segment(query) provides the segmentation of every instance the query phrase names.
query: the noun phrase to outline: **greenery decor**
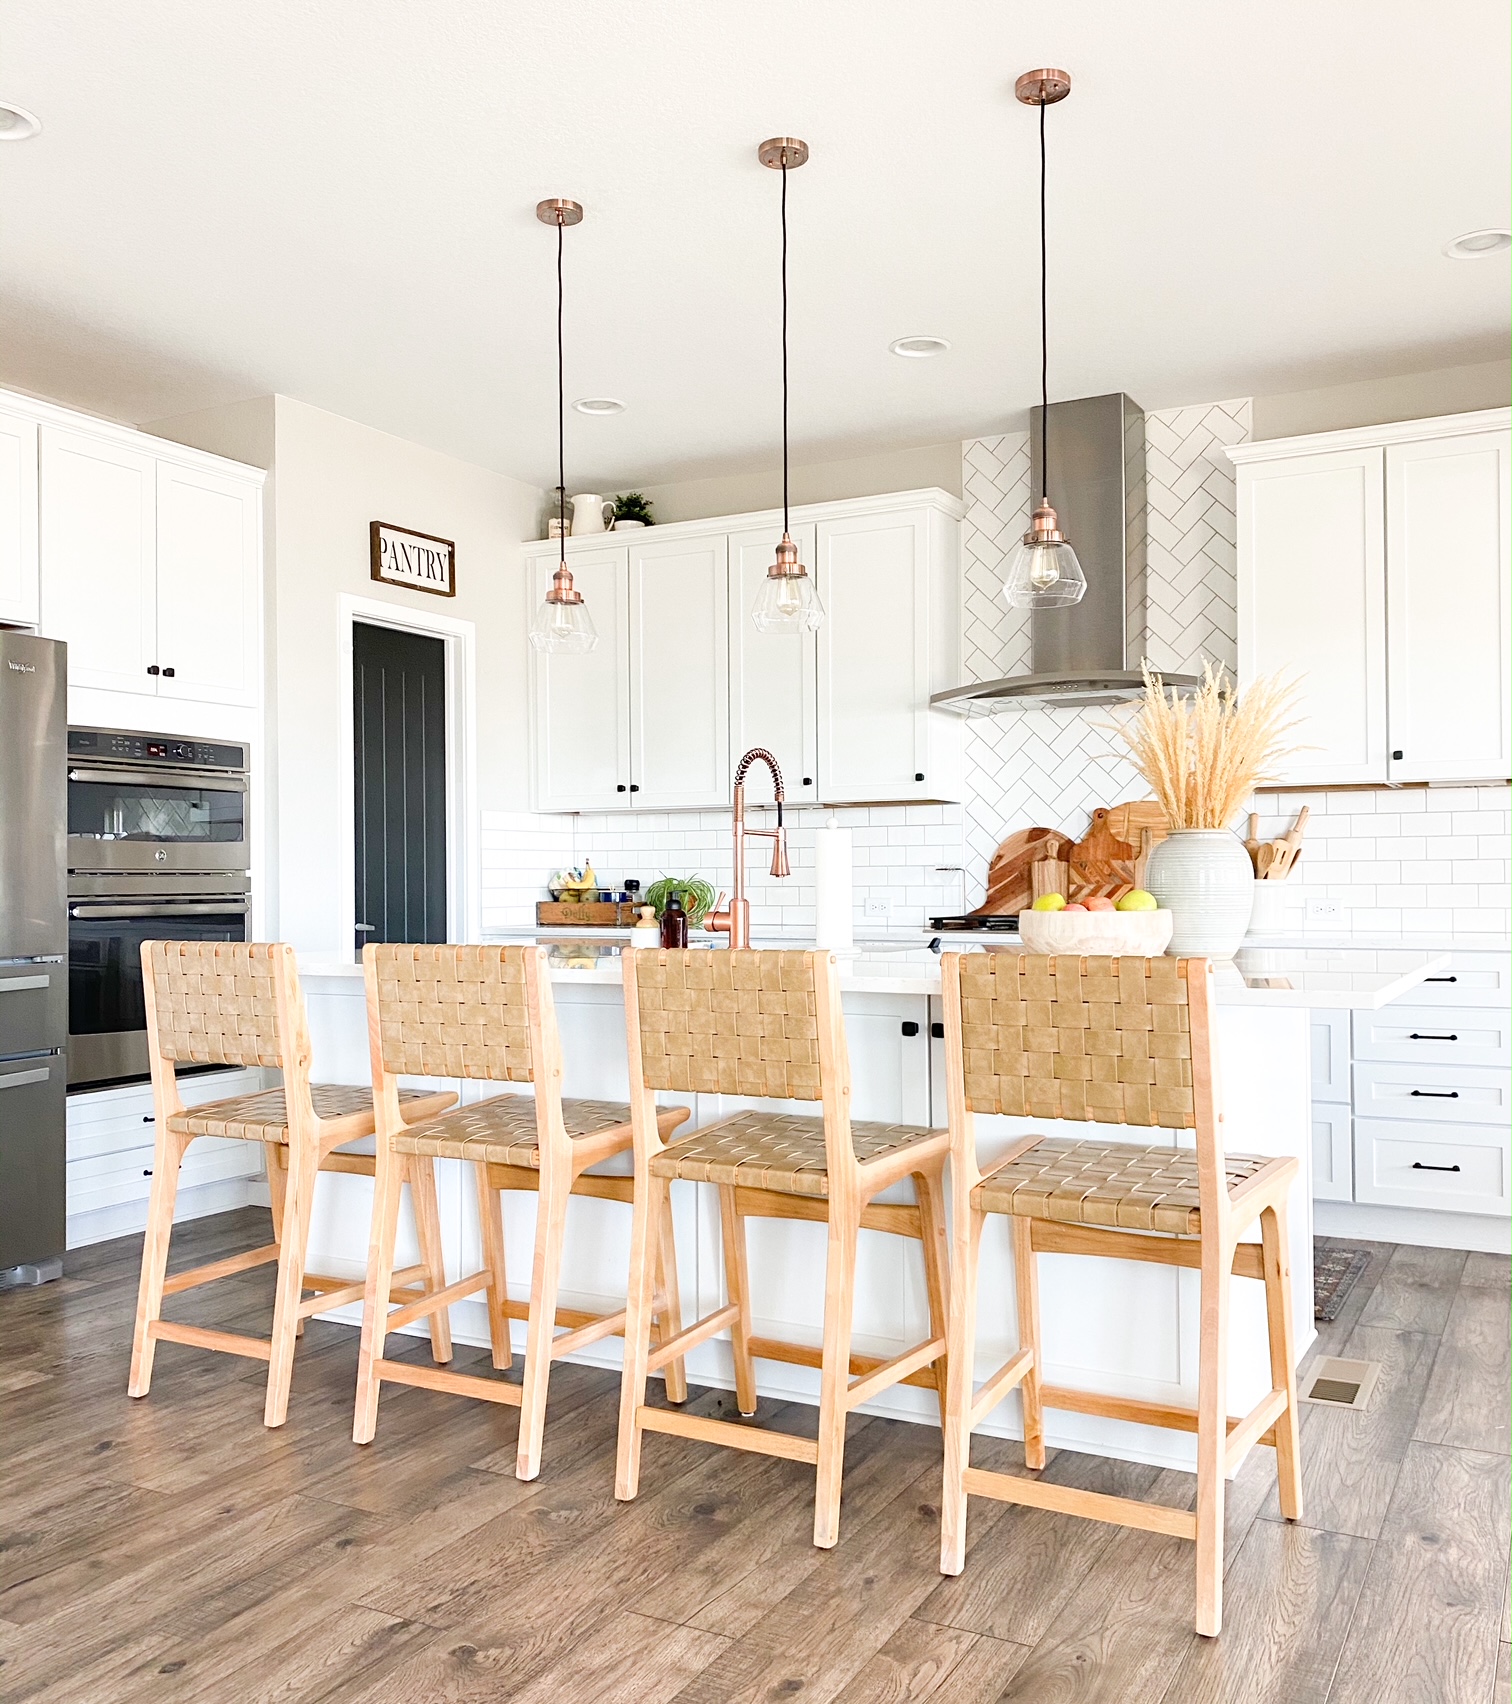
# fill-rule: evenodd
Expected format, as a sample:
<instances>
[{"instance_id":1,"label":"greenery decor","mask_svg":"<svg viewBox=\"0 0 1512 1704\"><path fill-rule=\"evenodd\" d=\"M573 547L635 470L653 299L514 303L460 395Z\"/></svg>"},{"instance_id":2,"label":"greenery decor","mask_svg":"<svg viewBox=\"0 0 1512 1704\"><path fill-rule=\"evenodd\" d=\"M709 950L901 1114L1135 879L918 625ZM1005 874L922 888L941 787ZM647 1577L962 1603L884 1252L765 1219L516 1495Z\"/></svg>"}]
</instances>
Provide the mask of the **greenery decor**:
<instances>
[{"instance_id":1,"label":"greenery decor","mask_svg":"<svg viewBox=\"0 0 1512 1704\"><path fill-rule=\"evenodd\" d=\"M663 876L645 889L642 902L652 906L659 920L663 914L671 895L675 892L679 894L691 928L701 927L714 908L716 897L713 887L700 877L682 878Z\"/></svg>"},{"instance_id":2,"label":"greenery decor","mask_svg":"<svg viewBox=\"0 0 1512 1704\"><path fill-rule=\"evenodd\" d=\"M627 492L613 498L615 521L638 521L648 526L654 524L651 503L641 492Z\"/></svg>"}]
</instances>

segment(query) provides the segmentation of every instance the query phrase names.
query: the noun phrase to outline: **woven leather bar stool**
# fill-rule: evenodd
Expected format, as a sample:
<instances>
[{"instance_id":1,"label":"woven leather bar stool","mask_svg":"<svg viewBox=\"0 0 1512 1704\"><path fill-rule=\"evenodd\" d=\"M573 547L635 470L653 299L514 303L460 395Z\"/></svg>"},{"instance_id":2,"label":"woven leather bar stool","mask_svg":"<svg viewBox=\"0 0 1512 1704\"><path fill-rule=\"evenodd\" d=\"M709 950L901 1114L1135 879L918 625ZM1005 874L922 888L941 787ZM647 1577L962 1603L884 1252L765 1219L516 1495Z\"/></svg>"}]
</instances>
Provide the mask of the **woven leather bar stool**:
<instances>
[{"instance_id":1,"label":"woven leather bar stool","mask_svg":"<svg viewBox=\"0 0 1512 1704\"><path fill-rule=\"evenodd\" d=\"M638 1183L615 1494L624 1501L636 1496L642 1435L647 1429L816 1464L815 1545L830 1548L837 1540L847 1413L902 1379L936 1388L943 1405L947 1267L943 1174L948 1133L920 1127L859 1123L850 1120L850 1075L835 961L829 953L754 951L648 951L622 956ZM754 1359L774 1359L822 1369L818 1440L644 1406L646 1374L728 1327L732 1337L738 1407L748 1417L757 1407ZM829 1226L822 1349L752 1336L743 1220L751 1216L821 1221ZM670 1220L668 1192L674 1178L710 1183L718 1188L728 1303L653 1350L649 1336L653 1254ZM887 1361L850 1352L859 1230L885 1230L920 1240L931 1313L931 1337ZM668 1145L657 1127L653 1093L659 1090L819 1102L820 1118L775 1111L744 1111ZM877 1193L906 1177L913 1178L918 1204L873 1204Z\"/></svg>"},{"instance_id":2,"label":"woven leather bar stool","mask_svg":"<svg viewBox=\"0 0 1512 1704\"><path fill-rule=\"evenodd\" d=\"M1215 1636L1221 1627L1225 1475L1257 1441L1276 1450L1281 1513L1296 1521L1302 1510L1286 1203L1299 1166L1294 1158L1225 1155L1218 1087L1211 966L1206 959L1080 958L989 952L942 955L954 1223L941 1570L956 1575L964 1564L968 1496L980 1495L1196 1540L1196 1631ZM1043 1384L1036 1256L1046 1252L1154 1262L1200 1270L1199 1396L1195 1411ZM1026 1465L1043 1469L1045 1406L1197 1433L1197 1503L1194 1512L971 1468L970 1430L1017 1385L1023 1404ZM972 1373L980 1237L991 1212L1011 1216L1020 1348L976 1391ZM973 1120L975 1113L1130 1124L1195 1131L1194 1150L1027 1135L984 1177L977 1169ZM1272 1390L1242 1419L1226 1415L1229 1279L1236 1273L1265 1282ZM1261 1243L1238 1241L1259 1217Z\"/></svg>"},{"instance_id":3,"label":"woven leather bar stool","mask_svg":"<svg viewBox=\"0 0 1512 1704\"><path fill-rule=\"evenodd\" d=\"M128 1390L133 1398L148 1395L157 1341L170 1341L269 1361L264 1422L276 1428L286 1417L296 1340L307 1316L360 1299L365 1285L304 1271L315 1179L320 1171L374 1175L374 1157L336 1150L375 1131L371 1092L365 1087L311 1085L311 1040L292 948L279 944L147 941L142 946L146 1031L155 1109L155 1150ZM274 1234L270 1244L167 1277L166 1273L179 1172L187 1147L202 1135L264 1143ZM163 1298L275 1260L278 1267L271 1340L162 1319ZM280 1068L283 1087L185 1108L176 1079L176 1064ZM423 1262L394 1276L396 1285L438 1280L442 1269L439 1219L429 1171L412 1173ZM410 1090L403 1095L403 1116L427 1117L455 1103L454 1093ZM443 1360L451 1354L443 1322L434 1352Z\"/></svg>"},{"instance_id":4,"label":"woven leather bar stool","mask_svg":"<svg viewBox=\"0 0 1512 1704\"><path fill-rule=\"evenodd\" d=\"M589 1169L632 1148L629 1105L562 1098L563 1061L544 948L530 947L368 945L363 951L378 1132L378 1165L354 1427L354 1441L368 1444L375 1435L380 1384L393 1381L521 1407L516 1476L531 1481L540 1471L550 1367L554 1361L625 1329L626 1311L597 1315L557 1306L569 1196L634 1202L636 1177L593 1173ZM378 1299L388 1295L403 1170L436 1157L468 1161L473 1166L482 1234L483 1268L391 1312ZM382 1355L386 1335L428 1312L481 1291L486 1298L494 1369L511 1367L510 1319L528 1321L522 1384L389 1360ZM533 1084L534 1094L502 1093L417 1126L401 1119L397 1079L401 1073ZM511 1301L507 1293L500 1191L535 1190L539 1199L529 1302ZM680 1329L675 1257L669 1232L659 1246L660 1287L654 1301L658 1335L671 1339ZM671 1401L687 1399L681 1356L668 1358L665 1383ZM653 1123L664 1138L690 1116L687 1106L657 1109Z\"/></svg>"}]
</instances>

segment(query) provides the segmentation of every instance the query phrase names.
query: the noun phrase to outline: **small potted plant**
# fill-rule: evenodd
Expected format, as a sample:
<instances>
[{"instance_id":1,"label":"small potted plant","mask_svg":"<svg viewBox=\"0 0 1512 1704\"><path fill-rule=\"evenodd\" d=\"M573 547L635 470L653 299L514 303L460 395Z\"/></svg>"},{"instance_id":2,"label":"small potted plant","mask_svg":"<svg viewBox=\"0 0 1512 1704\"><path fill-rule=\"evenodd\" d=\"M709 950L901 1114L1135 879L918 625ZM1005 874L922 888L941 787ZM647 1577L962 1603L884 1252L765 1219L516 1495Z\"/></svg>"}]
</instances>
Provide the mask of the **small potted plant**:
<instances>
[{"instance_id":1,"label":"small potted plant","mask_svg":"<svg viewBox=\"0 0 1512 1704\"><path fill-rule=\"evenodd\" d=\"M614 497L614 530L634 530L654 524L651 512L652 503L641 492L628 492Z\"/></svg>"}]
</instances>

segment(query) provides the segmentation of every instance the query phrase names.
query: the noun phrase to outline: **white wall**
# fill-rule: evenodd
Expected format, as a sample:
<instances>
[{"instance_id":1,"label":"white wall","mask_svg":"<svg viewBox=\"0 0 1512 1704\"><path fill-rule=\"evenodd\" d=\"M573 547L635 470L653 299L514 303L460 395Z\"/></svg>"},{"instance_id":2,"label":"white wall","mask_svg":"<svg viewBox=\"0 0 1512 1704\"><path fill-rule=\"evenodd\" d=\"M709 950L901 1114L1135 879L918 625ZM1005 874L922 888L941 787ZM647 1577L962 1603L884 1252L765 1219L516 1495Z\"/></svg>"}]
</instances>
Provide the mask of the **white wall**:
<instances>
[{"instance_id":1,"label":"white wall","mask_svg":"<svg viewBox=\"0 0 1512 1704\"><path fill-rule=\"evenodd\" d=\"M1388 377L1272 396L1255 396L1252 405L1252 437L1265 439L1506 406L1512 384L1512 363L1505 360Z\"/></svg>"}]
</instances>

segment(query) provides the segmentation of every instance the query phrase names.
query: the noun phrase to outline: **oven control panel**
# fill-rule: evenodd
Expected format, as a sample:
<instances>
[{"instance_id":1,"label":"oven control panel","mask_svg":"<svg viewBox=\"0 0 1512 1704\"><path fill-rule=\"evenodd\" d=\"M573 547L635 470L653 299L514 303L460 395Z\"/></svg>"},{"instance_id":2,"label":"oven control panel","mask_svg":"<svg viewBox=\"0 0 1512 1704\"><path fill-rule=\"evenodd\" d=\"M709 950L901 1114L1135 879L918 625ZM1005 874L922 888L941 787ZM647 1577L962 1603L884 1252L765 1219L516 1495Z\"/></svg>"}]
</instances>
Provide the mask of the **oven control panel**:
<instances>
[{"instance_id":1,"label":"oven control panel","mask_svg":"<svg viewBox=\"0 0 1512 1704\"><path fill-rule=\"evenodd\" d=\"M247 748L241 745L204 742L167 736L101 729L69 728L67 746L70 757L185 765L241 770L247 768Z\"/></svg>"}]
</instances>

